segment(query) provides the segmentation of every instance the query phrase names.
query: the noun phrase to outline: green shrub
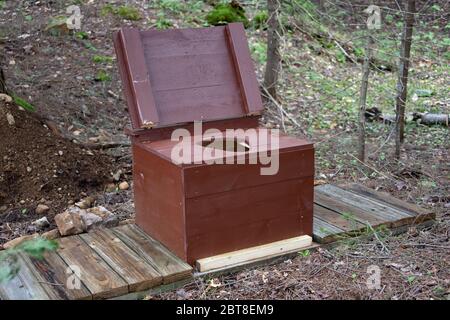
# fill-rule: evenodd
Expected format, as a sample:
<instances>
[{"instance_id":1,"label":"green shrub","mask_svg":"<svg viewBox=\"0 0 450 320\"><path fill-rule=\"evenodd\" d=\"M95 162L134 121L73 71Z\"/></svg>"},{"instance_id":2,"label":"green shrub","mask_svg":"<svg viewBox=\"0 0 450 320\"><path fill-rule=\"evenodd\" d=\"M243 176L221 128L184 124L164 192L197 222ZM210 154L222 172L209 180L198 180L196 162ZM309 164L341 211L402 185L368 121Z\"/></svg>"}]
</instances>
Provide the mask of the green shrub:
<instances>
[{"instance_id":1,"label":"green shrub","mask_svg":"<svg viewBox=\"0 0 450 320\"><path fill-rule=\"evenodd\" d=\"M126 5L116 7L110 4L106 4L108 5L103 6L101 10L101 15L106 16L104 15L112 14L117 15L126 20L130 20L134 21L142 19L142 17L138 9L134 7Z\"/></svg>"},{"instance_id":2,"label":"green shrub","mask_svg":"<svg viewBox=\"0 0 450 320\"><path fill-rule=\"evenodd\" d=\"M245 10L241 7L233 3L228 4L220 4L216 5L212 11L208 13L206 17L206 21L211 25L223 25L228 23L237 22L242 22L246 28L249 26L249 21L245 15Z\"/></svg>"},{"instance_id":3,"label":"green shrub","mask_svg":"<svg viewBox=\"0 0 450 320\"><path fill-rule=\"evenodd\" d=\"M253 27L256 29L265 28L267 23L268 18L268 14L267 11L261 11L257 12L252 21Z\"/></svg>"}]
</instances>

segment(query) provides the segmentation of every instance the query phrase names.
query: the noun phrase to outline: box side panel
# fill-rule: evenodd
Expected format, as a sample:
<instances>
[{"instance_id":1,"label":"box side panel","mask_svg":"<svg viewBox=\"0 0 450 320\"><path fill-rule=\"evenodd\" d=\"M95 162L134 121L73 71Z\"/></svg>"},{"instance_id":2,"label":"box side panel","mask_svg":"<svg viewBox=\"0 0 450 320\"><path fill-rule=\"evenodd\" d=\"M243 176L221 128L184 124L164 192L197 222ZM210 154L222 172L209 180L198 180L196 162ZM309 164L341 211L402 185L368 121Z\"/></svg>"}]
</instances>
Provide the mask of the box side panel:
<instances>
[{"instance_id":1,"label":"box side panel","mask_svg":"<svg viewBox=\"0 0 450 320\"><path fill-rule=\"evenodd\" d=\"M245 172L245 168L251 170L248 165L242 165L240 171L219 171L216 175L225 175L216 182L218 186L222 185L218 192L205 194L201 196L186 199L186 229L188 262L193 263L198 259L302 235L312 235L314 166L313 157L313 150L303 150L296 153L305 153L305 159L298 154L294 154L286 158L280 158L280 168L291 166L292 173L289 177L280 169L280 177L275 177L270 180L261 179L259 171ZM246 184L226 185L227 181L238 181L242 175L247 176L248 181L256 181L260 184L252 183ZM306 167L310 175L297 177L293 172L305 170ZM185 183L189 178L185 174ZM217 168L229 167L225 165ZM205 183L210 182L205 178ZM215 176L212 171L211 177Z\"/></svg>"},{"instance_id":2,"label":"box side panel","mask_svg":"<svg viewBox=\"0 0 450 320\"><path fill-rule=\"evenodd\" d=\"M162 158L151 152L141 148L138 144L133 144L133 158L134 164L133 169L134 189L134 193L136 216L136 224L152 237L160 242L182 259L186 260L185 240L184 203L183 186L181 169Z\"/></svg>"},{"instance_id":3,"label":"box side panel","mask_svg":"<svg viewBox=\"0 0 450 320\"><path fill-rule=\"evenodd\" d=\"M269 167L276 164L269 164L261 166L260 164L250 164L242 165L238 164L220 165L220 164L205 166L190 167L185 169L185 190L187 198L191 198L211 194L245 188L282 181L289 179L310 177L314 176L314 150L313 148L301 151L279 152L278 171L276 175L260 175L261 167Z\"/></svg>"}]
</instances>

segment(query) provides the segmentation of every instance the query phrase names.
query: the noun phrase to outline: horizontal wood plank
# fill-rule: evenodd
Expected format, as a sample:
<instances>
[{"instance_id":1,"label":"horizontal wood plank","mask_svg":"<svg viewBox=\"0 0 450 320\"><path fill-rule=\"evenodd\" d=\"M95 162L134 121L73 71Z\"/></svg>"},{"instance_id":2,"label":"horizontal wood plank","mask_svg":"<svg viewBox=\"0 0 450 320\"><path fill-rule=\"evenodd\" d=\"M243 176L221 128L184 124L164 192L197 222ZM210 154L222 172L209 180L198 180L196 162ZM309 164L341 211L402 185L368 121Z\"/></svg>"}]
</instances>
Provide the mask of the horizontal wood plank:
<instances>
[{"instance_id":1,"label":"horizontal wood plank","mask_svg":"<svg viewBox=\"0 0 450 320\"><path fill-rule=\"evenodd\" d=\"M385 192L377 191L371 189L359 184L351 183L353 184L343 184L338 186L345 190L353 192L359 195L364 196L380 203L387 206L391 206L395 208L403 211L411 215L415 215L417 218L414 222L419 222L435 218L435 213L431 210L422 208L416 205L396 198Z\"/></svg>"},{"instance_id":2,"label":"horizontal wood plank","mask_svg":"<svg viewBox=\"0 0 450 320\"><path fill-rule=\"evenodd\" d=\"M333 185L328 184L315 187L315 192L334 197L343 203L357 207L371 214L379 216L384 220L389 223L390 226L394 227L410 223L414 220L414 216L408 213L390 206L379 203L368 198L342 189Z\"/></svg>"},{"instance_id":3,"label":"horizontal wood plank","mask_svg":"<svg viewBox=\"0 0 450 320\"><path fill-rule=\"evenodd\" d=\"M262 257L273 257L273 255L279 255L294 250L299 250L312 244L312 237L304 235L304 236L296 237L263 245L214 256L197 260L197 267L200 272L204 272L210 270L217 269L238 264L244 262L251 262Z\"/></svg>"},{"instance_id":4,"label":"horizontal wood plank","mask_svg":"<svg viewBox=\"0 0 450 320\"><path fill-rule=\"evenodd\" d=\"M339 235L345 234L345 231L331 224L324 221L317 217L314 217L313 222L313 235L314 241L322 244L331 242L335 241L339 239Z\"/></svg>"}]
</instances>

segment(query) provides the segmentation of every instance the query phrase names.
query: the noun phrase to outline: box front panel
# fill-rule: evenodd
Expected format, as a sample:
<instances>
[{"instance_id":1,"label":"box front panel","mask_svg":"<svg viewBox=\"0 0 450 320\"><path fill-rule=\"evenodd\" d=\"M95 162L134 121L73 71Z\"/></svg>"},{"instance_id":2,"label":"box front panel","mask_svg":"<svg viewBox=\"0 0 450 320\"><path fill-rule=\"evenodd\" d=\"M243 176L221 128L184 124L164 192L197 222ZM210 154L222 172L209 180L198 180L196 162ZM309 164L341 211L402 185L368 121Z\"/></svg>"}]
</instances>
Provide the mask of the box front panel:
<instances>
[{"instance_id":1,"label":"box front panel","mask_svg":"<svg viewBox=\"0 0 450 320\"><path fill-rule=\"evenodd\" d=\"M284 155L280 155L280 168L291 168L287 171L280 170L278 174L269 179L259 175L259 170L250 169L251 165L241 165L239 170L226 170L226 167L233 167L233 165L198 167L199 173L203 169L207 171L212 180L217 181L217 186L209 185L209 192L204 192L201 196L186 198L186 226L188 263L194 263L197 259L290 238L295 236L312 235L313 190L313 149L291 152L289 158ZM207 190L205 186L196 187L191 185L191 189L187 189L187 196L192 195L189 190ZM193 184L185 175L186 185ZM211 181L205 178L200 180L206 181L207 186ZM215 172L211 171L213 167L220 168ZM307 171L307 176L299 177L303 174Z\"/></svg>"}]
</instances>

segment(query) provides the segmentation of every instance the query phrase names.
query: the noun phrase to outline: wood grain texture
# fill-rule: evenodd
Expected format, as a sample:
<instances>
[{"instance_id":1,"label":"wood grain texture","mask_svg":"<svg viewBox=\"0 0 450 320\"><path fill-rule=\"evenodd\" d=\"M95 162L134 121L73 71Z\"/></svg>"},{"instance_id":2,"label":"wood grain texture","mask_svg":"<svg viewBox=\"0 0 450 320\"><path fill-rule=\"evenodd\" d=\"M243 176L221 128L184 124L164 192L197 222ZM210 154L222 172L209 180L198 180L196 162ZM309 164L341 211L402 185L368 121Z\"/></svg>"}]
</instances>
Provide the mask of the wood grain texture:
<instances>
[{"instance_id":1,"label":"wood grain texture","mask_svg":"<svg viewBox=\"0 0 450 320\"><path fill-rule=\"evenodd\" d=\"M20 254L25 263L29 266L32 273L46 292L51 300L92 300L92 295L85 285L77 275L68 270L68 266L56 252L48 252L42 260L33 258L24 254ZM71 278L77 278L80 288L71 288L70 285L74 283Z\"/></svg>"},{"instance_id":2,"label":"wood grain texture","mask_svg":"<svg viewBox=\"0 0 450 320\"><path fill-rule=\"evenodd\" d=\"M300 250L305 247L310 246L312 242L312 237L305 235L298 237L287 239L258 246L235 251L197 260L196 264L197 268L200 272L223 268L227 266L231 266L242 263L249 263L263 257L272 257L275 255L281 255L286 252L289 252L293 250Z\"/></svg>"},{"instance_id":3,"label":"wood grain texture","mask_svg":"<svg viewBox=\"0 0 450 320\"><path fill-rule=\"evenodd\" d=\"M414 220L414 216L406 212L384 204L374 201L369 198L347 191L332 185L328 184L315 187L315 192L333 197L344 203L361 209L370 214L372 214L380 217L387 222L388 226L394 227L410 223ZM356 214L354 218L358 218Z\"/></svg>"},{"instance_id":4,"label":"wood grain texture","mask_svg":"<svg viewBox=\"0 0 450 320\"><path fill-rule=\"evenodd\" d=\"M160 122L157 108L155 104L147 63L145 60L140 32L136 29L130 28L122 28L119 32L116 40L121 42L115 46L119 49L118 54L118 61L124 71L121 75L126 77L123 80L130 89L124 93L132 95L132 103L128 108L134 108L134 113L139 115L139 127L151 127L156 125Z\"/></svg>"},{"instance_id":5,"label":"wood grain texture","mask_svg":"<svg viewBox=\"0 0 450 320\"><path fill-rule=\"evenodd\" d=\"M417 223L431 219L435 219L435 213L431 210L422 208L416 205L396 198L385 192L376 191L359 184L351 183L353 184L347 184L339 185L339 187L345 190L353 192L357 194L371 199L375 201L379 202L384 205L388 205L400 210L404 211L411 215L415 215L416 217L415 222Z\"/></svg>"},{"instance_id":6,"label":"wood grain texture","mask_svg":"<svg viewBox=\"0 0 450 320\"><path fill-rule=\"evenodd\" d=\"M338 240L340 235L345 234L345 231L331 224L324 221L317 217L314 217L313 222L313 239L317 242L323 244L332 242Z\"/></svg>"},{"instance_id":7,"label":"wood grain texture","mask_svg":"<svg viewBox=\"0 0 450 320\"><path fill-rule=\"evenodd\" d=\"M129 292L144 290L153 287L162 283L162 277L156 269L140 257L111 231L107 229L99 229L79 236L117 273L128 283Z\"/></svg>"},{"instance_id":8,"label":"wood grain texture","mask_svg":"<svg viewBox=\"0 0 450 320\"><path fill-rule=\"evenodd\" d=\"M263 111L263 107L258 83L255 74L255 69L251 58L244 27L242 23L232 23L227 24L226 28L231 54L241 90L245 108L246 114L259 114Z\"/></svg>"},{"instance_id":9,"label":"wood grain texture","mask_svg":"<svg viewBox=\"0 0 450 320\"><path fill-rule=\"evenodd\" d=\"M314 203L314 217L317 217L324 221L341 229L345 231L356 231L361 230L366 228L366 225L359 222L355 220L350 216L344 216L337 212L320 206Z\"/></svg>"},{"instance_id":10,"label":"wood grain texture","mask_svg":"<svg viewBox=\"0 0 450 320\"><path fill-rule=\"evenodd\" d=\"M188 278L192 276L192 267L187 264L178 258L172 253L158 242L151 238L135 225L130 225L115 227L112 231L119 238L142 259L154 267L163 278L163 283L166 284Z\"/></svg>"},{"instance_id":11,"label":"wood grain texture","mask_svg":"<svg viewBox=\"0 0 450 320\"><path fill-rule=\"evenodd\" d=\"M78 236L72 236L70 237L62 238L58 240L60 246L57 252L68 266L72 266L79 269L81 280L92 294L94 299L107 298L127 293L128 291L128 283L121 277L94 251Z\"/></svg>"},{"instance_id":12,"label":"wood grain texture","mask_svg":"<svg viewBox=\"0 0 450 320\"><path fill-rule=\"evenodd\" d=\"M19 266L19 270L17 275L10 280L0 284L0 298L3 300L48 300L51 298L44 289L39 282L40 280L35 277L32 271L32 267L25 262L19 254L17 262Z\"/></svg>"},{"instance_id":13,"label":"wood grain texture","mask_svg":"<svg viewBox=\"0 0 450 320\"><path fill-rule=\"evenodd\" d=\"M134 195L136 215L136 224L141 228L149 235L162 243L179 257L186 260L185 234L184 201L182 175L180 169L168 161L145 149L140 144L133 144L133 153L134 165L133 169Z\"/></svg>"}]
</instances>

